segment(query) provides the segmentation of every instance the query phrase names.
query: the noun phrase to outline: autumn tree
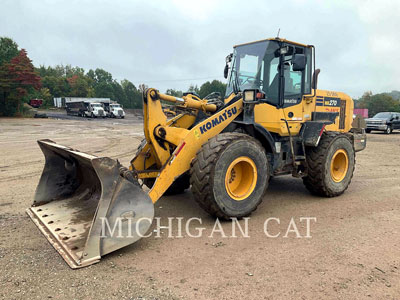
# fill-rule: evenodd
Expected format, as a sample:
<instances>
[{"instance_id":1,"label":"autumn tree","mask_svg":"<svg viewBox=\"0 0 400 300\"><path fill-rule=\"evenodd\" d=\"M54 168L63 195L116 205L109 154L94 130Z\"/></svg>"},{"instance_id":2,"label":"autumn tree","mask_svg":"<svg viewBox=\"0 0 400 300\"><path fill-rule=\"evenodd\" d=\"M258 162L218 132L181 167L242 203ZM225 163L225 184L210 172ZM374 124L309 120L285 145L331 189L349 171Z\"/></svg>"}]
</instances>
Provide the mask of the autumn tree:
<instances>
[{"instance_id":1,"label":"autumn tree","mask_svg":"<svg viewBox=\"0 0 400 300\"><path fill-rule=\"evenodd\" d=\"M69 96L76 97L88 97L89 89L89 85L88 81L84 76L83 74L75 74L67 78L68 83L70 87L70 92Z\"/></svg>"},{"instance_id":2,"label":"autumn tree","mask_svg":"<svg viewBox=\"0 0 400 300\"><path fill-rule=\"evenodd\" d=\"M5 116L10 116L21 112L21 104L23 99L32 89L39 90L41 86L40 78L35 71L31 61L28 57L25 49L21 49L18 54L7 63L1 64L0 79L0 92L1 96L0 103L0 112Z\"/></svg>"}]
</instances>

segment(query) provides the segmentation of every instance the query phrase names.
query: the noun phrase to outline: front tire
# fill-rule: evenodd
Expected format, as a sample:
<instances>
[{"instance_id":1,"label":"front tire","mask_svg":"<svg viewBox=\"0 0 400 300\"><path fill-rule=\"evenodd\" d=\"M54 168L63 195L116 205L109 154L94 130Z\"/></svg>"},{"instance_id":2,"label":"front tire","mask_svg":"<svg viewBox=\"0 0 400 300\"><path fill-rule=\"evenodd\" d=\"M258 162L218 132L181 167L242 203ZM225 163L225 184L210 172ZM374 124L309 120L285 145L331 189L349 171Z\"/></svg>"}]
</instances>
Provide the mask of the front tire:
<instances>
[{"instance_id":1,"label":"front tire","mask_svg":"<svg viewBox=\"0 0 400 300\"><path fill-rule=\"evenodd\" d=\"M332 197L340 195L347 189L352 179L355 166L355 153L352 142L347 135L334 132L328 132L323 134L319 145L315 148L310 148L306 149L306 155L308 175L303 178L303 182L308 190L313 194L326 197Z\"/></svg>"},{"instance_id":2,"label":"front tire","mask_svg":"<svg viewBox=\"0 0 400 300\"><path fill-rule=\"evenodd\" d=\"M221 133L208 141L197 153L195 158L192 163L190 171L190 182L192 186L192 192L196 201L206 212L215 217L226 219L233 217L241 218L250 215L262 201L262 197L268 185L269 175L269 166L267 157L264 149L259 142L247 134L237 133Z\"/></svg>"},{"instance_id":3,"label":"front tire","mask_svg":"<svg viewBox=\"0 0 400 300\"><path fill-rule=\"evenodd\" d=\"M392 127L388 125L386 130L385 133L387 134L391 134L393 131Z\"/></svg>"},{"instance_id":4,"label":"front tire","mask_svg":"<svg viewBox=\"0 0 400 300\"><path fill-rule=\"evenodd\" d=\"M371 133L371 129L365 129L366 133Z\"/></svg>"}]
</instances>

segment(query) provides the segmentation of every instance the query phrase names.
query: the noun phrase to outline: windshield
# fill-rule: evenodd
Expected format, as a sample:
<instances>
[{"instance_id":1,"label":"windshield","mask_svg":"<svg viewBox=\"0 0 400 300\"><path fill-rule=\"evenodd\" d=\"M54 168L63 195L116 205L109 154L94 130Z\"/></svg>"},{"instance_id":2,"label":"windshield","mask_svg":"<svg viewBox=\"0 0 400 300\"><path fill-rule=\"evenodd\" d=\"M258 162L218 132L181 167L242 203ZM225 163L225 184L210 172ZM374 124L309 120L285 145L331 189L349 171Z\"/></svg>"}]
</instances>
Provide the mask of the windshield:
<instances>
[{"instance_id":1,"label":"windshield","mask_svg":"<svg viewBox=\"0 0 400 300\"><path fill-rule=\"evenodd\" d=\"M266 96L268 103L275 105L279 104L280 99L279 95L283 92L284 105L288 105L300 102L302 93L311 94L311 78L312 52L311 47L306 47L290 44L283 43L282 45L274 40L268 40L234 47L233 58L230 75L226 92L226 98L233 92L242 92L246 89L257 89L263 92ZM293 58L295 54L306 55L306 65L304 71L297 71L293 70ZM279 48L286 49L286 52L281 57ZM284 78L284 82L280 83L280 74ZM282 84L284 85L281 93L280 90Z\"/></svg>"},{"instance_id":2,"label":"windshield","mask_svg":"<svg viewBox=\"0 0 400 300\"><path fill-rule=\"evenodd\" d=\"M101 107L101 105L99 104L91 104L92 107Z\"/></svg>"},{"instance_id":3,"label":"windshield","mask_svg":"<svg viewBox=\"0 0 400 300\"><path fill-rule=\"evenodd\" d=\"M232 67L227 89L226 96L229 96L234 90L239 91L246 89L258 88L265 91L273 81L274 77L266 79L264 75L268 72L268 77L271 70L277 70L279 63L279 56L276 57L277 50L279 49L279 44L274 41L264 41L235 47L234 49Z\"/></svg>"},{"instance_id":4,"label":"windshield","mask_svg":"<svg viewBox=\"0 0 400 300\"><path fill-rule=\"evenodd\" d=\"M114 105L111 105L111 107L115 108L119 108L121 106L118 104Z\"/></svg>"},{"instance_id":5,"label":"windshield","mask_svg":"<svg viewBox=\"0 0 400 300\"><path fill-rule=\"evenodd\" d=\"M393 115L389 112L381 112L377 114L372 118L376 118L387 119L391 118L391 115Z\"/></svg>"}]
</instances>

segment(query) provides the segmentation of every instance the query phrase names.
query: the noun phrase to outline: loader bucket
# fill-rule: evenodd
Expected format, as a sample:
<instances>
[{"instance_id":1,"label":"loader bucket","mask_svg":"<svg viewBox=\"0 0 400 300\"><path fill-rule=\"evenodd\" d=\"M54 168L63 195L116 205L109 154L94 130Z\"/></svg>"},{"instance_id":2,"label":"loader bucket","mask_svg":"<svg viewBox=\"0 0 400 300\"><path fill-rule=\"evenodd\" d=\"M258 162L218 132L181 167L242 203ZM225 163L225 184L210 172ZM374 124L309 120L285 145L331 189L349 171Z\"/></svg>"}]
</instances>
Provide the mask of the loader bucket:
<instances>
[{"instance_id":1,"label":"loader bucket","mask_svg":"<svg viewBox=\"0 0 400 300\"><path fill-rule=\"evenodd\" d=\"M32 207L27 209L28 214L48 240L61 255L71 268L79 268L98 262L102 256L139 240L148 231L154 216L154 209L152 201L139 185L127 180L120 175L118 162L110 158L92 156L55 143L49 140L39 140L39 145L45 157L45 166L38 185Z\"/></svg>"}]
</instances>

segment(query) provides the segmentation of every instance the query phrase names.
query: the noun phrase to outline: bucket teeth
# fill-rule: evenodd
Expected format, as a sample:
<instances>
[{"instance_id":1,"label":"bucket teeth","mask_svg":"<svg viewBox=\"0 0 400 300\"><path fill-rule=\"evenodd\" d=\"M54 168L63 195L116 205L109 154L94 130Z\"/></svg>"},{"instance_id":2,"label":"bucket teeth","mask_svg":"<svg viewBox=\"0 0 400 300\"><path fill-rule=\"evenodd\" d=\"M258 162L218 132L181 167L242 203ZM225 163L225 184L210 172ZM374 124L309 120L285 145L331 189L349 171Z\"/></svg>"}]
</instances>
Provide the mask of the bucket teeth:
<instances>
[{"instance_id":1,"label":"bucket teeth","mask_svg":"<svg viewBox=\"0 0 400 300\"><path fill-rule=\"evenodd\" d=\"M49 140L42 140L38 142L46 160L44 169L36 191L34 202L31 208L26 209L28 214L48 240L72 268L84 267L100 260L101 256L133 243L140 239L148 231L154 216L154 208L151 199L141 188L131 172L120 165L117 161L110 158L93 156L55 143Z\"/></svg>"}]
</instances>

